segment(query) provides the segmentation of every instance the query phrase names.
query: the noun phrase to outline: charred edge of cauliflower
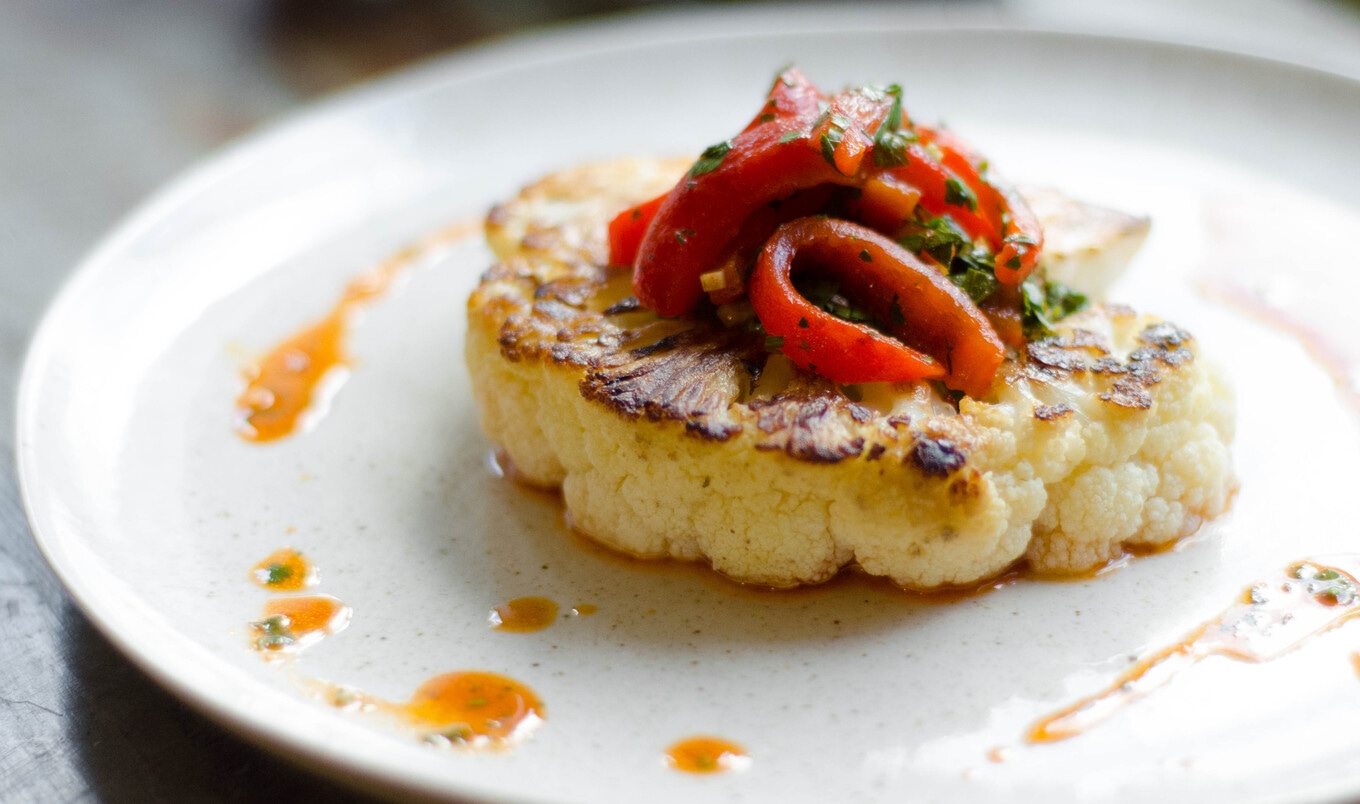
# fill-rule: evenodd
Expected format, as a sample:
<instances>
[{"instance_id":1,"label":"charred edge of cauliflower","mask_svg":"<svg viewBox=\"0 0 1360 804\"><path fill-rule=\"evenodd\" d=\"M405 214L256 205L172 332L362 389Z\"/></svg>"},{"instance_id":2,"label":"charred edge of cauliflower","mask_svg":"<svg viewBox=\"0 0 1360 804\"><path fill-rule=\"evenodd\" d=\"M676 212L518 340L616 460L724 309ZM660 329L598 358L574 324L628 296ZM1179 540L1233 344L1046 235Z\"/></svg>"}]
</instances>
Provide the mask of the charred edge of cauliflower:
<instances>
[{"instance_id":1,"label":"charred edge of cauliflower","mask_svg":"<svg viewBox=\"0 0 1360 804\"><path fill-rule=\"evenodd\" d=\"M1022 557L1040 572L1084 572L1117 557L1126 546L1161 544L1185 535L1225 509L1234 486L1227 446L1232 436L1231 392L1188 333L1166 322L1119 307L1096 308L1063 321L1058 333L1008 360L988 397L954 403L928 384L840 386L793 369L782 356L767 354L760 336L700 319L662 320L630 303L626 277L602 266L602 228L611 212L661 191L613 162L606 168L583 168L534 186L491 217L487 232L502 261L489 269L469 301L467 357L484 428L530 483L560 487L575 526L600 541L633 555L707 561L738 581L781 587L824 581L850 562L911 589L971 584L1004 571ZM573 216L552 205L570 200L584 188L611 198Z\"/></svg>"}]
</instances>

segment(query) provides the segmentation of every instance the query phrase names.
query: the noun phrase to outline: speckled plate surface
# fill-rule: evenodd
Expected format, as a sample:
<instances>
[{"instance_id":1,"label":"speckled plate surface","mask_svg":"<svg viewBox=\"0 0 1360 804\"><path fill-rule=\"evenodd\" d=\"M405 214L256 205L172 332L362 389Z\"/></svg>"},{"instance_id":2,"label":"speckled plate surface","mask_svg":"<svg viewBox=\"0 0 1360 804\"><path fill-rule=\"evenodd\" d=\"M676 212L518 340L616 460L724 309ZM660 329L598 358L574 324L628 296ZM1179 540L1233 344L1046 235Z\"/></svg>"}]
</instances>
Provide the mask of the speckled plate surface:
<instances>
[{"instance_id":1,"label":"speckled plate surface","mask_svg":"<svg viewBox=\"0 0 1360 804\"><path fill-rule=\"evenodd\" d=\"M324 770L380 790L482 800L547 802L1093 800L1289 800L1360 794L1360 731L1339 726L1360 711L1359 626L1335 630L1268 665L1209 658L1090 732L1061 743L1029 746L1021 738L1034 720L1108 684L1134 658L1173 643L1296 558L1356 550L1353 499L1360 457L1353 393L1323 367L1353 360L1341 301L1356 298L1360 266L1347 237L1360 229L1360 85L1345 79L1241 56L1090 35L917 26L911 14L803 11L787 14L673 15L582 28L485 47L348 94L235 146L172 184L128 219L88 258L47 316L28 357L19 403L18 456L27 504L41 548L88 616L133 659L178 695L239 731ZM1154 216L1154 235L1113 297L1180 322L1231 372L1238 387L1240 492L1233 513L1174 551L1140 560L1104 577L1068 583L1021 582L984 596L938 605L856 582L790 594L749 593L695 571L643 568L585 548L566 534L557 501L494 476L462 369L463 298L489 258L475 239L431 250L353 325L351 374L309 431L264 446L240 440L231 427L242 362L330 311L346 282L428 233L475 216L541 173L612 154L685 154L725 136L748 118L775 69L793 59L821 85L900 80L919 120L945 119L1017 180L1055 185L1078 197ZM531 739L510 752L479 754L437 749L364 713L340 712L306 694L318 678L400 701L431 675L475 667L530 684L546 701L548 720ZM267 594L247 578L253 563L286 544L302 550L320 567L319 591L340 598L354 610L350 627L286 662L265 662L248 646ZM689 734L718 734L745 745L752 762L741 772L699 777L667 769L662 749ZM599 608L531 635L489 630L490 607L525 594Z\"/></svg>"}]
</instances>

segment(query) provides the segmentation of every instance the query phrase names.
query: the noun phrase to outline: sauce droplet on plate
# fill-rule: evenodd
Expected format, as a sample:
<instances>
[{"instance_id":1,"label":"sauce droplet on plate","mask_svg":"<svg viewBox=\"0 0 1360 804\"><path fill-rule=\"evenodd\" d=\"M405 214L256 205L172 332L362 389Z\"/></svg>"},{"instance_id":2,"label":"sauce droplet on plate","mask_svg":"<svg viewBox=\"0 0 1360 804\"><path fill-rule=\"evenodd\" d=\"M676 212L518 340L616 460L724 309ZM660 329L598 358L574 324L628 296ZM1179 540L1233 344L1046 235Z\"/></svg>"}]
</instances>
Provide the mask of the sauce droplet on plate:
<instances>
[{"instance_id":1,"label":"sauce droplet on plate","mask_svg":"<svg viewBox=\"0 0 1360 804\"><path fill-rule=\"evenodd\" d=\"M326 595L274 597L265 603L263 619L250 624L255 633L255 648L265 652L295 652L345 628L349 622L352 610L336 598Z\"/></svg>"},{"instance_id":2,"label":"sauce droplet on plate","mask_svg":"<svg viewBox=\"0 0 1360 804\"><path fill-rule=\"evenodd\" d=\"M425 731L427 741L476 748L509 746L521 740L537 728L547 718L544 704L534 691L517 680L494 673L478 671L459 671L437 676L422 684L401 711Z\"/></svg>"},{"instance_id":3,"label":"sauce droplet on plate","mask_svg":"<svg viewBox=\"0 0 1360 804\"><path fill-rule=\"evenodd\" d=\"M1360 614L1360 583L1351 571L1317 561L1306 560L1292 564L1276 578L1254 584L1245 590L1240 599L1217 618L1197 628L1182 640L1147 656L1122 673L1104 690L1081 700L1036 723L1026 736L1031 743L1057 742L1080 734L1171 680L1174 675L1213 654L1240 661L1258 663L1269 661L1294 649L1312 636L1325 632ZM1330 559L1355 565L1350 569L1360 572L1360 556Z\"/></svg>"},{"instance_id":4,"label":"sauce droplet on plate","mask_svg":"<svg viewBox=\"0 0 1360 804\"><path fill-rule=\"evenodd\" d=\"M251 577L260 586L275 591L298 591L316 584L318 579L316 568L299 552L291 548L281 548L256 564L251 570Z\"/></svg>"},{"instance_id":5,"label":"sauce droplet on plate","mask_svg":"<svg viewBox=\"0 0 1360 804\"><path fill-rule=\"evenodd\" d=\"M749 764L750 758L742 746L722 738L707 736L697 736L682 740L671 745L665 752L667 764L677 770L690 773L715 773L742 769Z\"/></svg>"},{"instance_id":6,"label":"sauce droplet on plate","mask_svg":"<svg viewBox=\"0 0 1360 804\"><path fill-rule=\"evenodd\" d=\"M490 612L489 619L491 627L499 631L522 633L532 632L545 629L555 621L559 610L557 603L545 597L520 597L497 606Z\"/></svg>"}]
</instances>

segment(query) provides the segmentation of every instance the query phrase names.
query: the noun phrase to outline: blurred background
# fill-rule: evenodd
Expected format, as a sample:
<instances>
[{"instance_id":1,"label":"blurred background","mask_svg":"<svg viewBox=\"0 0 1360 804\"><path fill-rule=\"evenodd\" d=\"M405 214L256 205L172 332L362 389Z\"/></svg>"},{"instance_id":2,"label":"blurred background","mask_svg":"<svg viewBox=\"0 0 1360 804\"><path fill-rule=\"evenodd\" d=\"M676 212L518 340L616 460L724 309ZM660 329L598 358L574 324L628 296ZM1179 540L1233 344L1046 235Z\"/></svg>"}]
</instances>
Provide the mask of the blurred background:
<instances>
[{"instance_id":1,"label":"blurred background","mask_svg":"<svg viewBox=\"0 0 1360 804\"><path fill-rule=\"evenodd\" d=\"M42 311L80 258L106 230L170 177L226 143L326 95L418 62L520 32L583 22L601 15L723 10L733 4L595 0L3 0L0 4L0 423L0 642L0 801L361 801L367 799L249 745L188 710L131 666L76 610L34 547L19 500L13 463L14 394L24 350ZM961 0L918 4L924 21L964 18L1003 25L1081 30L1199 43L1285 60L1360 77L1360 2L1345 0Z\"/></svg>"}]
</instances>

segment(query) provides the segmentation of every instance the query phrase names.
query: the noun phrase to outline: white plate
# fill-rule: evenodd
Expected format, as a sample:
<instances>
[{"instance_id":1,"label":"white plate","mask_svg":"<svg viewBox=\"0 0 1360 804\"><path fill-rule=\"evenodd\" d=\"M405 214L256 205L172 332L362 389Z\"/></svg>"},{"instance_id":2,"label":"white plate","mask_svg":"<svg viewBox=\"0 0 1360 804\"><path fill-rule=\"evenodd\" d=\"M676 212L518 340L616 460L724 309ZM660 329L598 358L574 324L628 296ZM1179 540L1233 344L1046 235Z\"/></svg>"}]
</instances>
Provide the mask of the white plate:
<instances>
[{"instance_id":1,"label":"white plate","mask_svg":"<svg viewBox=\"0 0 1360 804\"><path fill-rule=\"evenodd\" d=\"M118 228L75 274L36 336L21 385L18 458L27 503L40 546L87 615L131 657L183 698L245 734L332 772L378 787L484 799L577 802L948 800L1002 796L1023 800L1284 799L1360 793L1360 689L1349 657L1360 631L1341 628L1266 666L1210 659L1077 740L1027 747L1020 736L1032 720L1106 684L1134 656L1170 643L1229 604L1244 586L1297 558L1349 549L1360 437L1333 380L1292 338L1198 292L1206 274L1228 275L1263 303L1313 296L1341 322L1360 270L1350 237L1360 230L1360 85L1334 76L1233 55L1144 42L1030 31L913 29L909 14L805 11L772 20L750 15L671 16L522 39L461 55L344 96L232 148L171 185ZM353 330L354 373L312 431L267 446L242 442L230 428L241 351L263 350L329 310L346 281L438 226L475 215L541 173L607 155L687 153L725 136L747 119L776 68L793 59L823 86L897 80L907 85L910 110L923 121L944 118L1019 180L1050 182L1082 197L1154 215L1156 232L1116 297L1171 317L1198 334L1239 385L1241 490L1232 516L1186 546L1092 581L1021 584L945 606L852 585L786 596L738 592L697 572L651 572L586 551L566 537L556 503L491 475L460 358L464 295L488 258L476 243L441 253L372 307ZM298 679L325 678L399 701L430 675L468 667L495 670L525 681L546 699L549 720L530 741L505 754L451 753L305 697ZM351 626L281 667L248 650L246 628L267 596L245 578L248 567L285 543L303 549L322 569L321 587L355 608ZM745 771L697 778L664 768L660 752L676 738L713 733L744 743L753 759ZM488 630L488 609L521 594L599 606L599 613L519 636Z\"/></svg>"}]
</instances>

